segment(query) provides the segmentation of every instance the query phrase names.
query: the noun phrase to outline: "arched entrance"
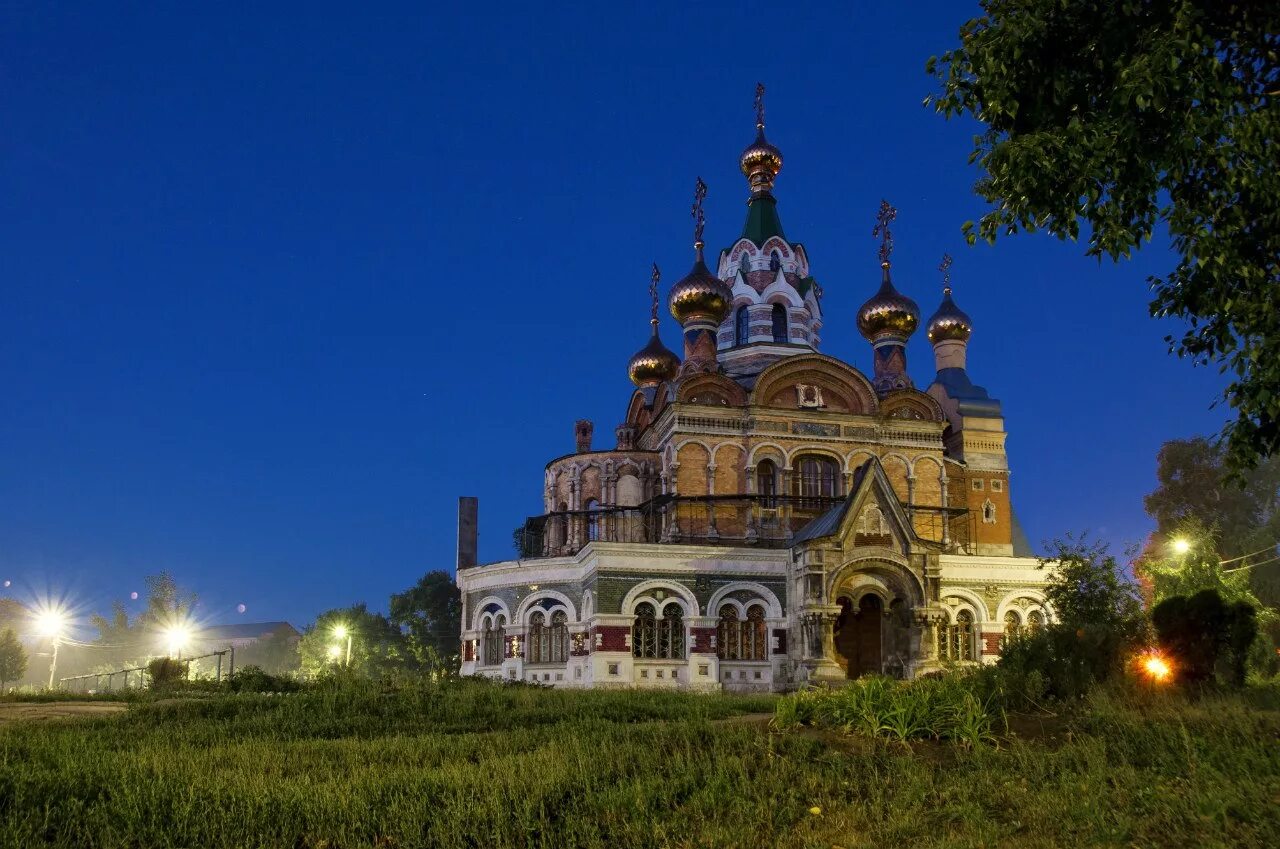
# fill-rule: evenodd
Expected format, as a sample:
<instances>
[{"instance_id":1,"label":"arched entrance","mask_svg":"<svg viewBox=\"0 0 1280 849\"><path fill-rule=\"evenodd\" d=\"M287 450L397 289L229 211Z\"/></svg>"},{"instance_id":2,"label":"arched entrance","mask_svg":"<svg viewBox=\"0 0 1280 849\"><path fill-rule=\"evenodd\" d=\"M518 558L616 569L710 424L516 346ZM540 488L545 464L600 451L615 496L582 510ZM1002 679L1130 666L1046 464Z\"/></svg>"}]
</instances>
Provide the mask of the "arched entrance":
<instances>
[{"instance_id":1,"label":"arched entrance","mask_svg":"<svg viewBox=\"0 0 1280 849\"><path fill-rule=\"evenodd\" d=\"M879 674L883 672L883 632L884 620L883 603L875 593L866 593L858 601L856 607L852 599L844 595L838 598L841 609L834 626L834 644L838 663L845 669L847 677L852 679L868 674Z\"/></svg>"}]
</instances>

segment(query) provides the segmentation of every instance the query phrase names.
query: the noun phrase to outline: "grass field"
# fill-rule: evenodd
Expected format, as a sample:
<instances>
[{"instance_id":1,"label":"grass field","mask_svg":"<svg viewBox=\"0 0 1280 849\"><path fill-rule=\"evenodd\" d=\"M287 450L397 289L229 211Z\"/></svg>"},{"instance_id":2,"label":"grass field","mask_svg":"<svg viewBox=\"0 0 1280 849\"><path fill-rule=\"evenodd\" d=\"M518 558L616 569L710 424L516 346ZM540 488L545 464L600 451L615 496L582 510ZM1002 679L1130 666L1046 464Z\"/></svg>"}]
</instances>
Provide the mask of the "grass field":
<instances>
[{"instance_id":1,"label":"grass field","mask_svg":"<svg viewBox=\"0 0 1280 849\"><path fill-rule=\"evenodd\" d=\"M284 696L244 695L136 703L118 716L37 723L19 721L0 726L0 847L343 847L551 847L1176 846L1280 846L1280 716L1273 693L1189 702L1176 698L1100 696L1072 719L1014 720L1012 727L1035 731L1033 739L1001 736L998 746L891 742L812 727L774 733L760 714L772 712L777 700L656 693L551 691L465 682L388 690L351 684Z\"/></svg>"}]
</instances>

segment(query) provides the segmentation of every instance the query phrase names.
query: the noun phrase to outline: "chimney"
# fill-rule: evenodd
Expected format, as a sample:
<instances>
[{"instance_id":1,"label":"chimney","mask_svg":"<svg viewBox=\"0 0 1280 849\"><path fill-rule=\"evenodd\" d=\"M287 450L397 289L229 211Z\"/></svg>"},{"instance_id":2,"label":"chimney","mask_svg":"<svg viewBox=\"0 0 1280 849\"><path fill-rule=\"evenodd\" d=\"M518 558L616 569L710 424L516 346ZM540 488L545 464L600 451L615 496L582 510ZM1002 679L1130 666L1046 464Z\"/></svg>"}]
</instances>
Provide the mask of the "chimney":
<instances>
[{"instance_id":1,"label":"chimney","mask_svg":"<svg viewBox=\"0 0 1280 849\"><path fill-rule=\"evenodd\" d=\"M457 562L456 566L458 570L477 566L478 556L478 497L459 497L458 518Z\"/></svg>"},{"instance_id":2,"label":"chimney","mask_svg":"<svg viewBox=\"0 0 1280 849\"><path fill-rule=\"evenodd\" d=\"M625 423L618 426L615 431L618 450L626 451L634 449L635 443L636 429L632 424Z\"/></svg>"},{"instance_id":3,"label":"chimney","mask_svg":"<svg viewBox=\"0 0 1280 849\"><path fill-rule=\"evenodd\" d=\"M589 420L583 420L576 421L574 429L577 453L590 452L593 430L593 423Z\"/></svg>"}]
</instances>

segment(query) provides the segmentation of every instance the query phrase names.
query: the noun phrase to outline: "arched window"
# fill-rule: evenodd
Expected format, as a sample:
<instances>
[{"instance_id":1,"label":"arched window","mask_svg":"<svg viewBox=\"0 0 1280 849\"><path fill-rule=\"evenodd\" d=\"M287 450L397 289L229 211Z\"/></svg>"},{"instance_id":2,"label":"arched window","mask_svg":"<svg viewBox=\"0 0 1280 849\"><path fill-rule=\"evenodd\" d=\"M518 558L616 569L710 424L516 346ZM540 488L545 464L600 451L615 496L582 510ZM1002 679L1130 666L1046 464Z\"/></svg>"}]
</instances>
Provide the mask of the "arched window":
<instances>
[{"instance_id":1,"label":"arched window","mask_svg":"<svg viewBox=\"0 0 1280 849\"><path fill-rule=\"evenodd\" d=\"M645 602L637 605L632 630L632 644L634 656L638 658L657 658L657 635L656 612L652 604Z\"/></svg>"},{"instance_id":2,"label":"arched window","mask_svg":"<svg viewBox=\"0 0 1280 849\"><path fill-rule=\"evenodd\" d=\"M1007 645L1009 641L1017 638L1022 633L1022 622L1020 616L1016 611L1010 610L1004 615L1004 630L1002 638L1002 646Z\"/></svg>"},{"instance_id":3,"label":"arched window","mask_svg":"<svg viewBox=\"0 0 1280 849\"><path fill-rule=\"evenodd\" d=\"M504 618L499 615L494 618L485 617L482 639L482 646L483 664L489 666L496 666L502 663L504 651Z\"/></svg>"},{"instance_id":4,"label":"arched window","mask_svg":"<svg viewBox=\"0 0 1280 849\"><path fill-rule=\"evenodd\" d=\"M1027 632L1034 633L1042 629L1046 623L1046 618L1044 613L1039 610L1030 610L1027 616Z\"/></svg>"},{"instance_id":5,"label":"arched window","mask_svg":"<svg viewBox=\"0 0 1280 849\"><path fill-rule=\"evenodd\" d=\"M744 278L751 270L749 257L745 250L740 256L739 265L739 269Z\"/></svg>"},{"instance_id":6,"label":"arched window","mask_svg":"<svg viewBox=\"0 0 1280 849\"><path fill-rule=\"evenodd\" d=\"M664 608L662 621L660 625L658 640L658 656L665 659L679 659L684 657L685 639L681 606L671 602Z\"/></svg>"},{"instance_id":7,"label":"arched window","mask_svg":"<svg viewBox=\"0 0 1280 849\"><path fill-rule=\"evenodd\" d=\"M788 342L788 321L787 310L784 305L775 303L772 308L772 338L775 343L784 343Z\"/></svg>"},{"instance_id":8,"label":"arched window","mask_svg":"<svg viewBox=\"0 0 1280 849\"><path fill-rule=\"evenodd\" d=\"M558 663L566 662L569 654L569 635L567 627L567 614L563 611L556 611L552 616L549 632L549 662Z\"/></svg>"},{"instance_id":9,"label":"arched window","mask_svg":"<svg viewBox=\"0 0 1280 849\"><path fill-rule=\"evenodd\" d=\"M773 461L767 459L757 464L757 491L761 499L762 506L769 508L776 507L777 483L777 469Z\"/></svg>"},{"instance_id":10,"label":"arched window","mask_svg":"<svg viewBox=\"0 0 1280 849\"><path fill-rule=\"evenodd\" d=\"M527 637L527 652L528 662L533 664L546 662L549 643L547 630L545 626L545 614L538 610L529 617L529 629Z\"/></svg>"},{"instance_id":11,"label":"arched window","mask_svg":"<svg viewBox=\"0 0 1280 849\"><path fill-rule=\"evenodd\" d=\"M599 502L595 499L588 499L585 505L585 510L588 511L586 518L588 540L600 540L600 530L601 516L599 512Z\"/></svg>"},{"instance_id":12,"label":"arched window","mask_svg":"<svg viewBox=\"0 0 1280 849\"><path fill-rule=\"evenodd\" d=\"M744 305L737 308L735 315L735 345L746 345L749 341L749 326L750 318L748 306Z\"/></svg>"},{"instance_id":13,"label":"arched window","mask_svg":"<svg viewBox=\"0 0 1280 849\"><path fill-rule=\"evenodd\" d=\"M747 610L747 620L744 624L742 639L742 658L748 660L761 661L766 660L767 632L765 621L765 612L763 606L755 605Z\"/></svg>"},{"instance_id":14,"label":"arched window","mask_svg":"<svg viewBox=\"0 0 1280 849\"><path fill-rule=\"evenodd\" d=\"M796 494L806 498L829 498L837 495L837 466L835 461L829 458L811 455L805 455L797 459L798 472ZM814 501L809 503L802 502L801 506L812 508L822 506L821 502Z\"/></svg>"},{"instance_id":15,"label":"arched window","mask_svg":"<svg viewBox=\"0 0 1280 849\"><path fill-rule=\"evenodd\" d=\"M735 605L727 604L720 609L718 625L717 654L721 660L738 660L741 644L738 614Z\"/></svg>"},{"instance_id":16,"label":"arched window","mask_svg":"<svg viewBox=\"0 0 1280 849\"><path fill-rule=\"evenodd\" d=\"M970 661L974 659L974 618L969 610L961 610L956 613L955 620L949 624L943 623L938 626L938 653L940 658L955 661Z\"/></svg>"},{"instance_id":17,"label":"arched window","mask_svg":"<svg viewBox=\"0 0 1280 849\"><path fill-rule=\"evenodd\" d=\"M779 252L776 250L772 250L770 257L770 271L776 274L781 269L781 258Z\"/></svg>"}]
</instances>

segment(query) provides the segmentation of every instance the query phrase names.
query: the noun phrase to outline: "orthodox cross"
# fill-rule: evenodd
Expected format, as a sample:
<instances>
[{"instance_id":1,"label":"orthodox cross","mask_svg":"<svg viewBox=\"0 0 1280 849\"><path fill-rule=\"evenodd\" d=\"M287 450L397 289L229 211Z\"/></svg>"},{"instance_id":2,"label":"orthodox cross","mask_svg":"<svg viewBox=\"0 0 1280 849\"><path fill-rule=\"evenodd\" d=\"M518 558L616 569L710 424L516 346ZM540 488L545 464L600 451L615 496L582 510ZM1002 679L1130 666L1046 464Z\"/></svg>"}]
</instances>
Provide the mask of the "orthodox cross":
<instances>
[{"instance_id":1,"label":"orthodox cross","mask_svg":"<svg viewBox=\"0 0 1280 849\"><path fill-rule=\"evenodd\" d=\"M944 294L951 294L949 270L952 264L952 258L949 254L944 253L941 263L937 268L943 274Z\"/></svg>"},{"instance_id":2,"label":"orthodox cross","mask_svg":"<svg viewBox=\"0 0 1280 849\"><path fill-rule=\"evenodd\" d=\"M873 230L873 237L881 237L881 243L879 251L879 257L882 264L887 264L893 249L893 241L889 225L896 219L897 210L889 204L887 200L882 200L876 219L877 223Z\"/></svg>"},{"instance_id":3,"label":"orthodox cross","mask_svg":"<svg viewBox=\"0 0 1280 849\"><path fill-rule=\"evenodd\" d=\"M695 223L694 235L696 248L700 249L704 246L703 233L705 225L705 214L703 210L703 202L707 193L707 186L699 176L696 182L694 203L691 209L691 213Z\"/></svg>"},{"instance_id":4,"label":"orthodox cross","mask_svg":"<svg viewBox=\"0 0 1280 849\"><path fill-rule=\"evenodd\" d=\"M656 327L658 320L658 287L661 277L660 270L655 261L652 267L651 280L649 290L651 301L651 323Z\"/></svg>"},{"instance_id":5,"label":"orthodox cross","mask_svg":"<svg viewBox=\"0 0 1280 849\"><path fill-rule=\"evenodd\" d=\"M764 97L765 87L762 83L758 82L756 89L754 105L756 114L757 129L763 130L765 124L764 117Z\"/></svg>"}]
</instances>

